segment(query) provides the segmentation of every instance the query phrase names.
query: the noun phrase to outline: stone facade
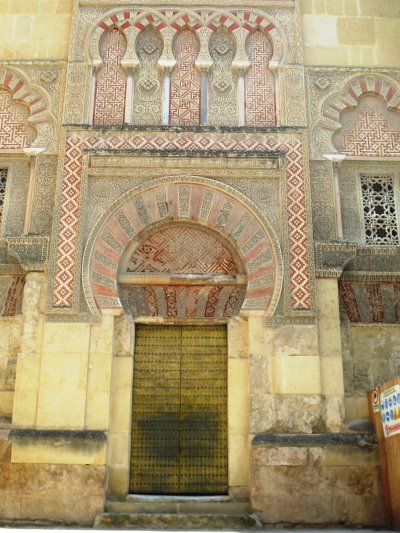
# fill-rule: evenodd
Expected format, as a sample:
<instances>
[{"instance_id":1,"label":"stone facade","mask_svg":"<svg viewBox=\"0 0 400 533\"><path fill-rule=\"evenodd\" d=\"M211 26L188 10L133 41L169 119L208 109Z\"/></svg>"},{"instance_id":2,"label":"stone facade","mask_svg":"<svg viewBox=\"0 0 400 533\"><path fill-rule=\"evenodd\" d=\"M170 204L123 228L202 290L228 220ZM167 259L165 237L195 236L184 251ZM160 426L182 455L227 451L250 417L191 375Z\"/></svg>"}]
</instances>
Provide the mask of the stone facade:
<instances>
[{"instance_id":1,"label":"stone facade","mask_svg":"<svg viewBox=\"0 0 400 533\"><path fill-rule=\"evenodd\" d=\"M227 492L234 502L246 501L264 523L385 525L376 444L369 433L355 433L351 428L365 426L368 415L367 390L399 373L400 121L399 9L394 0L311 0L274 0L247 2L209 1L208 7L184 0L161 6L155 1L122 4L115 0L59 0L39 3L4 2L0 10L5 26L0 53L0 478L0 520L34 520L91 525L108 500L125 500L129 490L133 378L135 357L135 325L225 324L227 333Z\"/></svg>"}]
</instances>

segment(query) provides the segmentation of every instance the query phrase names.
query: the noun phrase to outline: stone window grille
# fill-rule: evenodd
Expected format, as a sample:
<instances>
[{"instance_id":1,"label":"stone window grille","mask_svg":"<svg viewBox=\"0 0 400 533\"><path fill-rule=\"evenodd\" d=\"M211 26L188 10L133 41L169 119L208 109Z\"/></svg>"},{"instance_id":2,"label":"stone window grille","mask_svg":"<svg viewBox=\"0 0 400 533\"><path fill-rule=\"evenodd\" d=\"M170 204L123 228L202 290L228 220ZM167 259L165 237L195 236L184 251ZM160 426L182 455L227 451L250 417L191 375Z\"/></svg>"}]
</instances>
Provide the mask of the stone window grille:
<instances>
[{"instance_id":1,"label":"stone window grille","mask_svg":"<svg viewBox=\"0 0 400 533\"><path fill-rule=\"evenodd\" d=\"M388 176L361 176L361 190L366 244L383 245L399 245L399 227L396 212L395 185L393 178Z\"/></svg>"},{"instance_id":2,"label":"stone window grille","mask_svg":"<svg viewBox=\"0 0 400 533\"><path fill-rule=\"evenodd\" d=\"M1 227L3 215L4 208L5 198L6 187L8 170L6 169L0 169L0 227Z\"/></svg>"}]
</instances>

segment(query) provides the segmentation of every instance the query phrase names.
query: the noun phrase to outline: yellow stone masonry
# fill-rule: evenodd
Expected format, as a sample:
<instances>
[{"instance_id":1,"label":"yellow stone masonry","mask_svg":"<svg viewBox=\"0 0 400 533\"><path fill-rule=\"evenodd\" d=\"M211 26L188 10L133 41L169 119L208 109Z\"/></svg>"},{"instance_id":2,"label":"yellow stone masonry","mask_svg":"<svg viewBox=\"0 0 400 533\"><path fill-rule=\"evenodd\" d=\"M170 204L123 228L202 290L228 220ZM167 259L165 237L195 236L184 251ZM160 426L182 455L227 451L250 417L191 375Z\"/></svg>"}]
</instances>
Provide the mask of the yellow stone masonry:
<instances>
[{"instance_id":1,"label":"yellow stone masonry","mask_svg":"<svg viewBox=\"0 0 400 533\"><path fill-rule=\"evenodd\" d=\"M68 54L72 15L74 0L0 0L0 7L0 60L67 60Z\"/></svg>"},{"instance_id":2,"label":"yellow stone masonry","mask_svg":"<svg viewBox=\"0 0 400 533\"><path fill-rule=\"evenodd\" d=\"M304 59L306 65L331 66L400 67L400 34L398 30L400 23L400 2L388 0L301 0L301 6L303 21Z\"/></svg>"}]
</instances>

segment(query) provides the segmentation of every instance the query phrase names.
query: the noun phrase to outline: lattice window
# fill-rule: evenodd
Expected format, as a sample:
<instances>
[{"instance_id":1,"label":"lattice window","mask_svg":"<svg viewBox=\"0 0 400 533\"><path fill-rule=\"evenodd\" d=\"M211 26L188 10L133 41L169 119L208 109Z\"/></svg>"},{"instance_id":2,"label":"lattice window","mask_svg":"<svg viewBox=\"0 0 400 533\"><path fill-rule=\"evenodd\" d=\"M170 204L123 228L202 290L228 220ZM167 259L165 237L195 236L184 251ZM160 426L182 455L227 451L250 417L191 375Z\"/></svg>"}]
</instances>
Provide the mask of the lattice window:
<instances>
[{"instance_id":1,"label":"lattice window","mask_svg":"<svg viewBox=\"0 0 400 533\"><path fill-rule=\"evenodd\" d=\"M6 186L8 170L6 169L0 169L0 228L2 222L5 199Z\"/></svg>"},{"instance_id":2,"label":"lattice window","mask_svg":"<svg viewBox=\"0 0 400 533\"><path fill-rule=\"evenodd\" d=\"M361 186L366 242L368 244L395 245L399 244L399 231L396 213L395 194L394 181L392 177L372 176L361 176Z\"/></svg>"}]
</instances>

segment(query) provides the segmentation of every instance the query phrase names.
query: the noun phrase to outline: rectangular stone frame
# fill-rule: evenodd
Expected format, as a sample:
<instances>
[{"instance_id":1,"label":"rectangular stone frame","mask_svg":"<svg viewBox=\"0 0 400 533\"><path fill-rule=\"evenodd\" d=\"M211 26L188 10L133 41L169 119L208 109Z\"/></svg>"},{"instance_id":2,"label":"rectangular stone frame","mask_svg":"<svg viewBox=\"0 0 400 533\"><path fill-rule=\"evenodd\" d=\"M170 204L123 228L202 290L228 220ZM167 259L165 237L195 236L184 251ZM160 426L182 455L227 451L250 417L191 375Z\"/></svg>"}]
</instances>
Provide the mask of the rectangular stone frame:
<instances>
[{"instance_id":1,"label":"rectangular stone frame","mask_svg":"<svg viewBox=\"0 0 400 533\"><path fill-rule=\"evenodd\" d=\"M233 499L247 499L249 492L249 471L251 434L250 429L249 365L248 340L250 319L235 317L225 321L212 321L212 323L227 324L228 344L228 493ZM134 329L136 323L147 324L211 324L205 320L184 321L147 317L130 322L123 318L125 339L131 338L125 343L131 353L126 353L122 356L114 355L112 362L111 404L110 431L108 437L107 461L109 473L108 493L120 499L125 499L128 493L130 460L130 427L132 416L132 403L134 360Z\"/></svg>"},{"instance_id":2,"label":"rectangular stone frame","mask_svg":"<svg viewBox=\"0 0 400 533\"><path fill-rule=\"evenodd\" d=\"M281 201L283 227L282 250L286 272L284 288L285 294L285 314L300 317L313 315L313 264L312 235L310 223L310 196L306 145L303 132L283 131L277 132L267 129L263 132L241 134L234 128L229 128L227 132L210 134L191 131L180 133L172 129L168 136L162 131L143 131L139 128L131 128L127 131L103 131L96 128L84 129L74 128L65 133L65 157L60 159L55 223L53 227L53 235L50 268L51 280L49 290L48 311L55 314L72 315L79 311L80 267L83 248L84 205L90 164L88 154L94 151L105 151L109 155L123 151L132 154L148 151L150 155L169 152L184 155L189 152L204 154L202 165L209 169L209 155L214 152L230 154L234 152L236 157L254 157L257 152L262 158L273 152L282 154L286 178Z\"/></svg>"}]
</instances>

